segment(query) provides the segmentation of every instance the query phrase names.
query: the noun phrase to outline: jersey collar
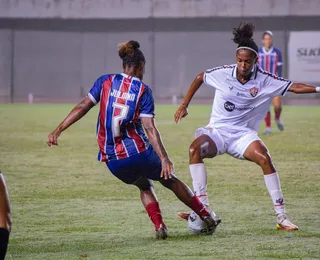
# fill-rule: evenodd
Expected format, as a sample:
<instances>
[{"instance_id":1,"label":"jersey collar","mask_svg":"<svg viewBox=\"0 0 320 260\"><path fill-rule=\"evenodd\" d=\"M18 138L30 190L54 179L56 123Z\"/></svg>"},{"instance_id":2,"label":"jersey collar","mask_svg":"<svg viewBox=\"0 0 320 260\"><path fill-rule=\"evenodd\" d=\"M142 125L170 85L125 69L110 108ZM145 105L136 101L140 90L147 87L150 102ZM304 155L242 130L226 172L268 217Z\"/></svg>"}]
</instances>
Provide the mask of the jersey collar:
<instances>
[{"instance_id":1,"label":"jersey collar","mask_svg":"<svg viewBox=\"0 0 320 260\"><path fill-rule=\"evenodd\" d=\"M273 45L269 50L270 51L266 51L265 47L263 45L262 49L264 53L269 54L273 52L274 49Z\"/></svg>"},{"instance_id":2,"label":"jersey collar","mask_svg":"<svg viewBox=\"0 0 320 260\"><path fill-rule=\"evenodd\" d=\"M255 64L252 69L251 71L252 73L250 80L252 80L256 79L257 76L258 66L259 65ZM236 79L237 79L237 65L235 65L232 71L232 77Z\"/></svg>"},{"instance_id":3,"label":"jersey collar","mask_svg":"<svg viewBox=\"0 0 320 260\"><path fill-rule=\"evenodd\" d=\"M132 78L132 80L141 81L140 79L136 77L130 76L124 73L121 73L122 76L127 78L131 80Z\"/></svg>"}]
</instances>

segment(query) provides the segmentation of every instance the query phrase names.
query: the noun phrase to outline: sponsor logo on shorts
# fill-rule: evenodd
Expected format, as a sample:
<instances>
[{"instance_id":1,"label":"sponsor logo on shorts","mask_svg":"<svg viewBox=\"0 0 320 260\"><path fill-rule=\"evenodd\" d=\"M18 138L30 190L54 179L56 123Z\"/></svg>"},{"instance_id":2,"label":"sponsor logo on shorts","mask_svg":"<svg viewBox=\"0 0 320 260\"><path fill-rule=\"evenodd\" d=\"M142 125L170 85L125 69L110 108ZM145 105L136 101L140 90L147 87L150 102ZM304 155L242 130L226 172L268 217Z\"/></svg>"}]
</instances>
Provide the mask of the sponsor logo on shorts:
<instances>
[{"instance_id":1,"label":"sponsor logo on shorts","mask_svg":"<svg viewBox=\"0 0 320 260\"><path fill-rule=\"evenodd\" d=\"M225 110L227 110L229 112L231 112L235 110L240 111L252 110L256 107L254 106L249 106L241 107L237 107L236 105L229 101L225 102L224 105Z\"/></svg>"},{"instance_id":2,"label":"sponsor logo on shorts","mask_svg":"<svg viewBox=\"0 0 320 260\"><path fill-rule=\"evenodd\" d=\"M252 97L254 97L258 94L259 90L258 88L254 87L252 88L250 88L250 93Z\"/></svg>"}]
</instances>

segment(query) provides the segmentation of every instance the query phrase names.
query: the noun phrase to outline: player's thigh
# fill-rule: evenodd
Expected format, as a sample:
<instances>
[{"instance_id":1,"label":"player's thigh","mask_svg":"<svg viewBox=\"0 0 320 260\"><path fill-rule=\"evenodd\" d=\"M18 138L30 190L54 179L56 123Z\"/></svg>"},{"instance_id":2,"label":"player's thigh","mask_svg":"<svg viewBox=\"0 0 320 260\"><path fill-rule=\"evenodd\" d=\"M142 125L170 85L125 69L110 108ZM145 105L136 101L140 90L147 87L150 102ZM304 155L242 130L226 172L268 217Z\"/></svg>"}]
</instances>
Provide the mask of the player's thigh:
<instances>
[{"instance_id":1,"label":"player's thigh","mask_svg":"<svg viewBox=\"0 0 320 260\"><path fill-rule=\"evenodd\" d=\"M116 177L123 182L127 184L132 184L137 181L140 177L141 176L140 171L140 162L141 164L140 156L133 156L128 158L117 160L113 160L106 163L111 173Z\"/></svg>"},{"instance_id":2,"label":"player's thigh","mask_svg":"<svg viewBox=\"0 0 320 260\"><path fill-rule=\"evenodd\" d=\"M235 134L228 140L229 142L227 150L227 153L232 156L238 159L248 159L246 156L247 151L251 144L257 141L260 142L261 140L258 136L256 132L249 130L247 131L249 132L240 132Z\"/></svg>"},{"instance_id":3,"label":"player's thigh","mask_svg":"<svg viewBox=\"0 0 320 260\"><path fill-rule=\"evenodd\" d=\"M276 171L275 167L274 166L269 152L267 148L264 143L260 140L256 140L249 145L244 154L244 158L247 160L254 162L260 166L265 174L270 174Z\"/></svg>"},{"instance_id":4,"label":"player's thigh","mask_svg":"<svg viewBox=\"0 0 320 260\"><path fill-rule=\"evenodd\" d=\"M274 107L281 107L281 97L279 96L274 97L272 100L272 104L273 102Z\"/></svg>"},{"instance_id":5,"label":"player's thigh","mask_svg":"<svg viewBox=\"0 0 320 260\"><path fill-rule=\"evenodd\" d=\"M153 180L157 181L161 180L161 176L162 166L161 160L151 145L148 150L143 154L144 158L143 159L144 163L141 166L141 175L151 180Z\"/></svg>"},{"instance_id":6,"label":"player's thigh","mask_svg":"<svg viewBox=\"0 0 320 260\"><path fill-rule=\"evenodd\" d=\"M151 187L153 187L152 181L143 176L140 176L138 180L133 183L132 184L136 186L142 191L146 191L151 189Z\"/></svg>"},{"instance_id":7,"label":"player's thigh","mask_svg":"<svg viewBox=\"0 0 320 260\"><path fill-rule=\"evenodd\" d=\"M201 128L197 129L195 136L197 138L191 143L189 153L192 158L192 155L200 155L201 158L212 158L220 154L224 154L225 150L224 140L218 130L211 128L203 127L205 128Z\"/></svg>"},{"instance_id":8,"label":"player's thigh","mask_svg":"<svg viewBox=\"0 0 320 260\"><path fill-rule=\"evenodd\" d=\"M113 175L122 181L127 184L132 184L136 182L140 177L144 177L148 179L155 180L161 180L161 175L162 165L160 159L152 147L151 145L147 150L138 154L122 159L118 160L114 160L107 162L107 166Z\"/></svg>"},{"instance_id":9,"label":"player's thigh","mask_svg":"<svg viewBox=\"0 0 320 260\"><path fill-rule=\"evenodd\" d=\"M5 181L2 174L0 174L0 226L1 228L5 228L10 231L11 229L11 221L10 206L8 192L6 186Z\"/></svg>"}]
</instances>

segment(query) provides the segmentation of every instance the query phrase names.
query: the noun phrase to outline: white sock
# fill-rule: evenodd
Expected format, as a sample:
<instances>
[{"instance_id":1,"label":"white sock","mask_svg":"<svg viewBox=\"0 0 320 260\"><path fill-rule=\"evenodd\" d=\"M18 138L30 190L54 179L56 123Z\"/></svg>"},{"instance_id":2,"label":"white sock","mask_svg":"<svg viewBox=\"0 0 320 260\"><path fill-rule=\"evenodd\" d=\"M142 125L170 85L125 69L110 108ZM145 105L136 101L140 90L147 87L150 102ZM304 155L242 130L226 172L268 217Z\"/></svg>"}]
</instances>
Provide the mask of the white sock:
<instances>
[{"instance_id":1,"label":"white sock","mask_svg":"<svg viewBox=\"0 0 320 260\"><path fill-rule=\"evenodd\" d=\"M272 201L273 202L275 211L278 217L284 216L286 213L284 204L284 200L283 195L281 190L279 176L277 172L274 173L266 175L264 175L265 184L271 197Z\"/></svg>"},{"instance_id":2,"label":"white sock","mask_svg":"<svg viewBox=\"0 0 320 260\"><path fill-rule=\"evenodd\" d=\"M203 204L207 207L209 207L209 204L207 192L207 176L206 169L204 163L199 163L197 164L193 164L189 165L190 171L192 177L193 183L192 181L194 191L196 196L198 196L199 200Z\"/></svg>"}]
</instances>

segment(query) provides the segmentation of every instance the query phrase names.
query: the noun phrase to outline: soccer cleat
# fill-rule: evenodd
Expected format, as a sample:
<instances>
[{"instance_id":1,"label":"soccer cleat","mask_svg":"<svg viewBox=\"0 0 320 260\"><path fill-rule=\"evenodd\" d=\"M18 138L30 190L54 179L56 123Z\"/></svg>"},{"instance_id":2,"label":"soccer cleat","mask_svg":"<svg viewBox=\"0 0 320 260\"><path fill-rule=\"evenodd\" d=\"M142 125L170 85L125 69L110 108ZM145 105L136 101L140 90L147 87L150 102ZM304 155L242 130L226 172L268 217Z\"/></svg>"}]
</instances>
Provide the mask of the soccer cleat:
<instances>
[{"instance_id":1,"label":"soccer cleat","mask_svg":"<svg viewBox=\"0 0 320 260\"><path fill-rule=\"evenodd\" d=\"M279 120L276 120L276 122L277 126L280 131L284 131L284 127L283 123Z\"/></svg>"},{"instance_id":2,"label":"soccer cleat","mask_svg":"<svg viewBox=\"0 0 320 260\"><path fill-rule=\"evenodd\" d=\"M267 135L272 133L272 129L269 127L267 127L264 132L264 135Z\"/></svg>"},{"instance_id":3,"label":"soccer cleat","mask_svg":"<svg viewBox=\"0 0 320 260\"><path fill-rule=\"evenodd\" d=\"M167 231L166 227L165 227L161 224L159 228L156 231L156 239L161 240L161 239L164 240L166 239L168 235L167 236L168 231Z\"/></svg>"},{"instance_id":4,"label":"soccer cleat","mask_svg":"<svg viewBox=\"0 0 320 260\"><path fill-rule=\"evenodd\" d=\"M277 223L278 222L276 226L278 230L284 229L288 231L298 230L299 228L299 227L293 224L286 216L283 216L279 218L278 219Z\"/></svg>"},{"instance_id":5,"label":"soccer cleat","mask_svg":"<svg viewBox=\"0 0 320 260\"><path fill-rule=\"evenodd\" d=\"M188 221L188 219L191 213L189 212L179 212L177 213L178 217L179 217L187 221Z\"/></svg>"},{"instance_id":6,"label":"soccer cleat","mask_svg":"<svg viewBox=\"0 0 320 260\"><path fill-rule=\"evenodd\" d=\"M203 217L203 221L206 223L207 227L207 233L212 234L214 233L217 227L222 221L223 220L219 217L218 217L211 211L210 215L209 216Z\"/></svg>"}]
</instances>

